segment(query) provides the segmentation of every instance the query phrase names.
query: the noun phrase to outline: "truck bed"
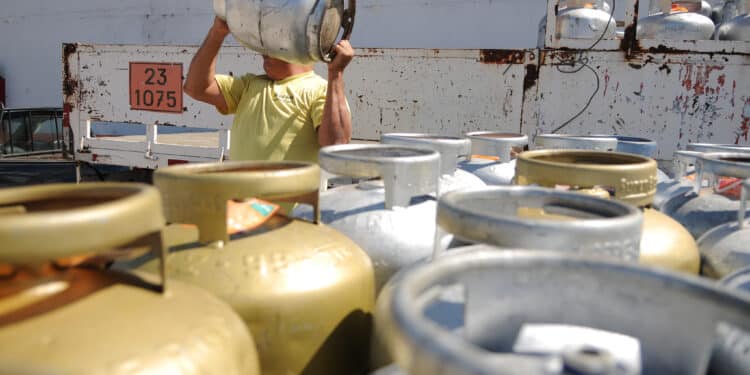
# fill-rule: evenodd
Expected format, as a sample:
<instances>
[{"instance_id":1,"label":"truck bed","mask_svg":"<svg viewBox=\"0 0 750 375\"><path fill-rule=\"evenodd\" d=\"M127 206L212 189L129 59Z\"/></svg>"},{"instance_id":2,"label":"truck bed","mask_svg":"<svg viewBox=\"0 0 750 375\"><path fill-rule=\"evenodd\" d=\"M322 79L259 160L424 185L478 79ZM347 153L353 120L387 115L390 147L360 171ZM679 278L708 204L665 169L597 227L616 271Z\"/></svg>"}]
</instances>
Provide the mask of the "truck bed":
<instances>
[{"instance_id":1,"label":"truck bed","mask_svg":"<svg viewBox=\"0 0 750 375\"><path fill-rule=\"evenodd\" d=\"M219 132L213 131L207 132L196 132L188 133L166 134L160 134L158 137L158 143L163 144L168 144L184 146L207 147L217 147L219 144ZM129 135L127 136L103 136L96 137L96 139L125 142L137 142L146 143L146 135Z\"/></svg>"}]
</instances>

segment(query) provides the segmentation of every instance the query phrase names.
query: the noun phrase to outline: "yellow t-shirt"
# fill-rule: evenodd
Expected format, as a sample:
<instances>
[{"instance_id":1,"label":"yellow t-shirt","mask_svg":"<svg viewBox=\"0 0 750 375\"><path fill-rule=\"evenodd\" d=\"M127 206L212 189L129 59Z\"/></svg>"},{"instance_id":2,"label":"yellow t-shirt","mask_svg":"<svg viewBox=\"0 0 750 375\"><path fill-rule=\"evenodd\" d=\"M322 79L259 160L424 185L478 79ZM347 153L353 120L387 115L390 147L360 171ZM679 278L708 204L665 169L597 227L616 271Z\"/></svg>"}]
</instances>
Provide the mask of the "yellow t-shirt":
<instances>
[{"instance_id":1,"label":"yellow t-shirt","mask_svg":"<svg viewBox=\"0 0 750 375\"><path fill-rule=\"evenodd\" d=\"M266 75L259 76L248 74L238 78L225 75L216 75L216 80L228 106L227 114L235 114L230 137L230 160L262 160L273 161L290 160L317 162L319 147L316 129L322 121L327 89L327 81L311 71L277 81L270 80Z\"/></svg>"}]
</instances>

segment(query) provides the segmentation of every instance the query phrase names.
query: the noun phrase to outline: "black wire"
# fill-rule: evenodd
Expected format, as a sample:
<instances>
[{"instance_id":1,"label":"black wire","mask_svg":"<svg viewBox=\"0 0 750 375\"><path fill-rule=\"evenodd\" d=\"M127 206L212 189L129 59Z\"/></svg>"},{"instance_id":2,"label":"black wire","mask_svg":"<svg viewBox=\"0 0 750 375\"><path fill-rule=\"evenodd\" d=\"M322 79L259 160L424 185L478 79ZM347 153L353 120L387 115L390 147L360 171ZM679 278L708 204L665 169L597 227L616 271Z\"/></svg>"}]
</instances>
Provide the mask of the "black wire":
<instances>
[{"instance_id":1,"label":"black wire","mask_svg":"<svg viewBox=\"0 0 750 375\"><path fill-rule=\"evenodd\" d=\"M585 68L587 68L593 72L596 80L596 88L584 107L574 116L553 130L552 133L556 133L569 125L579 117L587 110L598 93L600 89L600 78L595 69L588 64L589 60L588 57L584 57L584 53L590 51L602 41L608 30L608 27L613 18L616 7L616 0L612 0L612 6L610 16L604 29L604 30L596 41L589 47L579 52L577 58L573 58L565 60L560 59L560 63L556 67L558 72L566 74L574 74L579 72ZM574 69L570 70L564 70L560 67L564 65L569 65ZM580 67L576 68L579 63Z\"/></svg>"},{"instance_id":2,"label":"black wire","mask_svg":"<svg viewBox=\"0 0 750 375\"><path fill-rule=\"evenodd\" d=\"M594 92L588 100L586 104L577 114L567 121L553 130L552 133L556 133L571 123L585 112L591 104L593 100L599 92L600 88L600 79L596 71L589 65L586 63L582 66L587 68L593 72L595 76L596 82L596 88Z\"/></svg>"}]
</instances>

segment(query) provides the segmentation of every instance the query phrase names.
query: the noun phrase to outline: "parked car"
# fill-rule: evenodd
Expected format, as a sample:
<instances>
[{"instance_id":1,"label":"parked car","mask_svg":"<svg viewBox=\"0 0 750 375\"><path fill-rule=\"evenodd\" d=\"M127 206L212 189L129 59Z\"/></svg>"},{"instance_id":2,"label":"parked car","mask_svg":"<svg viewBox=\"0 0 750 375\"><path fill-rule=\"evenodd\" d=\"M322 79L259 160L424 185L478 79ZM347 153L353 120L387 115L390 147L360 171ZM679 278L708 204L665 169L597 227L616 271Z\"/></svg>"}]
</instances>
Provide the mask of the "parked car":
<instances>
[{"instance_id":1,"label":"parked car","mask_svg":"<svg viewBox=\"0 0 750 375\"><path fill-rule=\"evenodd\" d=\"M62 123L63 113L62 108L24 108L22 109L1 109L0 114L0 157L19 156L33 154L53 153L62 152Z\"/></svg>"}]
</instances>

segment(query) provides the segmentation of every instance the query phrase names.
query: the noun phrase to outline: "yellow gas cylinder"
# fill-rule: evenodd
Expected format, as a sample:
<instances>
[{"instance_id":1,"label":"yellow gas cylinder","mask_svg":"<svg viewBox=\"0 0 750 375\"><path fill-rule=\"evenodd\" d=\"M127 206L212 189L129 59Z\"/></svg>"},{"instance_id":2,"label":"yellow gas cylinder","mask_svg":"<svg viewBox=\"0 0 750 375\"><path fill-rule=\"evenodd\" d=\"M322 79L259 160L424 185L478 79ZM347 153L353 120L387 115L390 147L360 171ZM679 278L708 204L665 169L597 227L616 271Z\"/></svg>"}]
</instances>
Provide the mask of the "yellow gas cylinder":
<instances>
[{"instance_id":1,"label":"yellow gas cylinder","mask_svg":"<svg viewBox=\"0 0 750 375\"><path fill-rule=\"evenodd\" d=\"M182 165L157 170L153 181L162 194L167 220L175 225L192 224L198 226L199 243L179 246L170 250L167 263L168 272L177 279L202 287L226 301L241 315L254 337L260 358L262 373L270 375L305 374L355 374L365 368L375 295L373 267L369 258L354 242L338 232L319 223L293 219L277 212L256 228L228 235L228 206L252 198L275 202L293 202L313 205L318 218L319 166L307 163L230 162L221 164ZM156 271L158 264L152 260L142 266L145 270Z\"/></svg>"},{"instance_id":2,"label":"yellow gas cylinder","mask_svg":"<svg viewBox=\"0 0 750 375\"><path fill-rule=\"evenodd\" d=\"M641 243L640 263L695 274L699 273L700 259L697 244L688 231L673 219L651 208L656 191L657 177L657 165L654 160L641 155L595 151L569 150L539 150L521 153L517 161L517 185L537 185L549 187L563 187L578 190L594 189L598 191L606 190L616 199L642 208L644 215L644 227Z\"/></svg>"},{"instance_id":3,"label":"yellow gas cylinder","mask_svg":"<svg viewBox=\"0 0 750 375\"><path fill-rule=\"evenodd\" d=\"M135 253L152 252L164 260L161 231L165 223L158 191L148 185L103 183L75 185L51 185L0 190L0 334L0 373L5 374L259 374L259 362L251 336L242 321L227 304L199 288L171 281L166 285L163 271L158 277L145 273L127 273L104 269L103 264Z\"/></svg>"}]
</instances>

